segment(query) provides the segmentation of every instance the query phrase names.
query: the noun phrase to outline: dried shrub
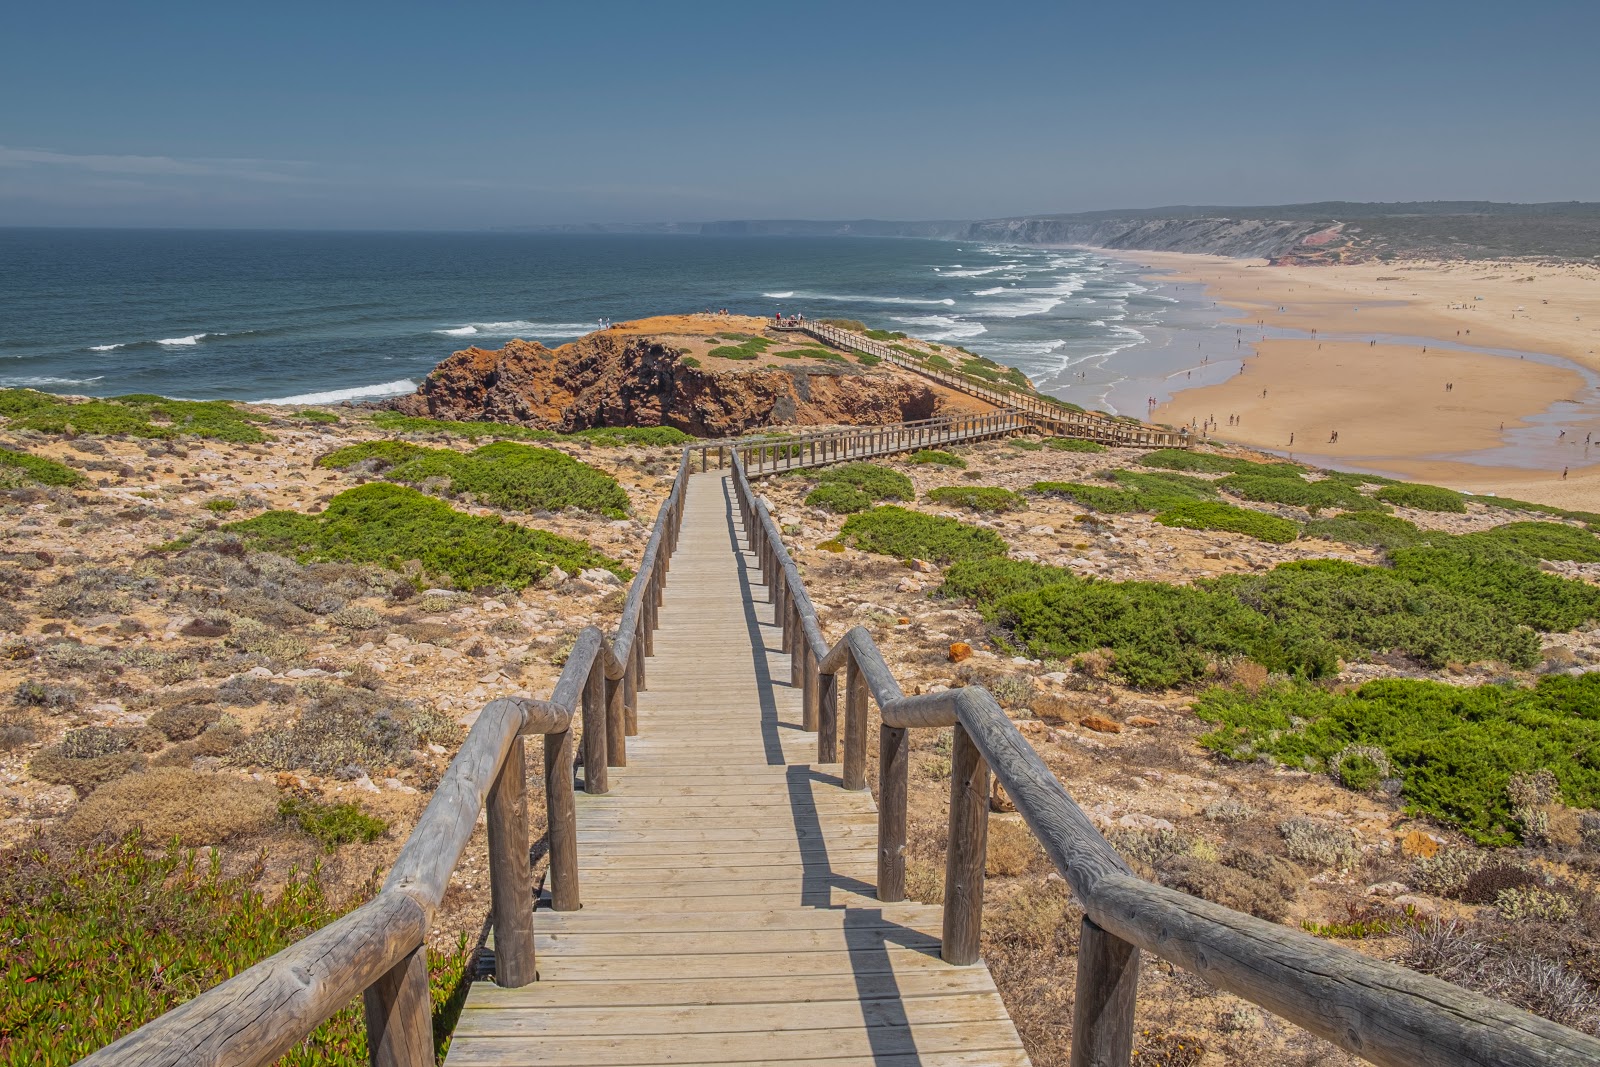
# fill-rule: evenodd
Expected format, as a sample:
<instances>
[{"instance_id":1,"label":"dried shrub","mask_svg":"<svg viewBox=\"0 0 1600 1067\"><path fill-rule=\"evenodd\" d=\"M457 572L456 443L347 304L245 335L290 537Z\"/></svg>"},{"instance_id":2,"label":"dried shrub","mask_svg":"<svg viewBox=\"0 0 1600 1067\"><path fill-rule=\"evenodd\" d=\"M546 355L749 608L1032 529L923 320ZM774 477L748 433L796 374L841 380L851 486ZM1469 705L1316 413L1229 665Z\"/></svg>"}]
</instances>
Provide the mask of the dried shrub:
<instances>
[{"instance_id":1,"label":"dried shrub","mask_svg":"<svg viewBox=\"0 0 1600 1067\"><path fill-rule=\"evenodd\" d=\"M986 859L986 874L991 877L1023 875L1028 872L1043 855L1042 850L1024 823L1007 819L989 819Z\"/></svg>"},{"instance_id":2,"label":"dried shrub","mask_svg":"<svg viewBox=\"0 0 1600 1067\"><path fill-rule=\"evenodd\" d=\"M197 737L220 718L220 712L217 708L203 705L184 705L157 711L148 718L148 725L161 733L170 741L186 741Z\"/></svg>"},{"instance_id":3,"label":"dried shrub","mask_svg":"<svg viewBox=\"0 0 1600 1067\"><path fill-rule=\"evenodd\" d=\"M275 663L293 663L302 659L309 650L309 643L301 638L274 629L252 620L245 620L240 623L228 640L229 644L244 651L257 654Z\"/></svg>"},{"instance_id":4,"label":"dried shrub","mask_svg":"<svg viewBox=\"0 0 1600 1067\"><path fill-rule=\"evenodd\" d=\"M359 773L410 763L414 749L431 741L453 740L459 733L459 725L435 710L342 687L330 687L316 697L293 723L276 724L250 735L229 761L243 765L253 764L276 770L308 769L318 774L330 774L344 768L357 768Z\"/></svg>"},{"instance_id":5,"label":"dried shrub","mask_svg":"<svg viewBox=\"0 0 1600 1067\"><path fill-rule=\"evenodd\" d=\"M1396 961L1414 969L1510 1003L1551 1020L1593 1034L1600 1028L1600 998L1583 976L1554 959L1540 953L1525 935L1534 925L1525 923L1498 924L1449 920L1409 924L1405 928L1407 943Z\"/></svg>"},{"instance_id":6,"label":"dried shrub","mask_svg":"<svg viewBox=\"0 0 1600 1067\"><path fill-rule=\"evenodd\" d=\"M348 605L330 614L328 622L341 630L360 631L375 629L382 624L382 617L373 608L357 605Z\"/></svg>"},{"instance_id":7,"label":"dried shrub","mask_svg":"<svg viewBox=\"0 0 1600 1067\"><path fill-rule=\"evenodd\" d=\"M1161 884L1270 921L1282 921L1305 879L1304 872L1292 864L1272 856L1241 849L1232 849L1217 862L1193 854L1174 858L1165 864L1160 875Z\"/></svg>"},{"instance_id":8,"label":"dried shrub","mask_svg":"<svg viewBox=\"0 0 1600 1067\"><path fill-rule=\"evenodd\" d=\"M1512 922L1535 921L1559 923L1569 920L1574 916L1576 909L1572 899L1565 894L1537 886L1502 889L1495 899L1495 906L1505 920Z\"/></svg>"},{"instance_id":9,"label":"dried shrub","mask_svg":"<svg viewBox=\"0 0 1600 1067\"><path fill-rule=\"evenodd\" d=\"M231 631L231 625L225 618L197 618L185 625L179 632L183 636L199 638L213 638L225 636Z\"/></svg>"},{"instance_id":10,"label":"dried shrub","mask_svg":"<svg viewBox=\"0 0 1600 1067\"><path fill-rule=\"evenodd\" d=\"M209 773L173 767L159 767L109 783L79 805L66 827L69 834L81 839L103 835L121 836L137 829L150 841L177 840L184 845L214 844L269 828L277 812L277 791L270 785L229 774Z\"/></svg>"},{"instance_id":11,"label":"dried shrub","mask_svg":"<svg viewBox=\"0 0 1600 1067\"><path fill-rule=\"evenodd\" d=\"M73 686L48 684L37 680L29 679L21 683L13 695L12 703L19 708L31 708L55 712L66 712L74 710L81 704L83 695L81 690Z\"/></svg>"},{"instance_id":12,"label":"dried shrub","mask_svg":"<svg viewBox=\"0 0 1600 1067\"><path fill-rule=\"evenodd\" d=\"M217 696L223 703L234 706L246 707L265 702L283 704L292 701L297 693L292 686L274 682L268 679L239 675L225 681L217 688Z\"/></svg>"},{"instance_id":13,"label":"dried shrub","mask_svg":"<svg viewBox=\"0 0 1600 1067\"><path fill-rule=\"evenodd\" d=\"M1413 863L1408 879L1417 889L1439 896L1456 897L1463 891L1470 877L1485 866L1489 854L1483 851L1468 849L1440 850L1436 855L1419 859Z\"/></svg>"},{"instance_id":14,"label":"dried shrub","mask_svg":"<svg viewBox=\"0 0 1600 1067\"><path fill-rule=\"evenodd\" d=\"M1354 865L1358 857L1355 835L1351 831L1314 819L1301 817L1289 819L1279 825L1289 858L1321 868L1347 869Z\"/></svg>"},{"instance_id":15,"label":"dried shrub","mask_svg":"<svg viewBox=\"0 0 1600 1067\"><path fill-rule=\"evenodd\" d=\"M38 714L33 708L25 706L0 706L0 752L8 752L38 740Z\"/></svg>"},{"instance_id":16,"label":"dried shrub","mask_svg":"<svg viewBox=\"0 0 1600 1067\"><path fill-rule=\"evenodd\" d=\"M1073 901L1064 881L1051 879L1024 885L1018 892L1009 895L984 918L984 939L991 946L1000 948L1008 954L1045 952L1058 956L1072 950L1077 940L1077 930L1082 913Z\"/></svg>"},{"instance_id":17,"label":"dried shrub","mask_svg":"<svg viewBox=\"0 0 1600 1067\"><path fill-rule=\"evenodd\" d=\"M1232 798L1224 798L1208 803L1201 812L1207 820L1232 824L1245 822L1260 816L1259 810L1245 802Z\"/></svg>"}]
</instances>

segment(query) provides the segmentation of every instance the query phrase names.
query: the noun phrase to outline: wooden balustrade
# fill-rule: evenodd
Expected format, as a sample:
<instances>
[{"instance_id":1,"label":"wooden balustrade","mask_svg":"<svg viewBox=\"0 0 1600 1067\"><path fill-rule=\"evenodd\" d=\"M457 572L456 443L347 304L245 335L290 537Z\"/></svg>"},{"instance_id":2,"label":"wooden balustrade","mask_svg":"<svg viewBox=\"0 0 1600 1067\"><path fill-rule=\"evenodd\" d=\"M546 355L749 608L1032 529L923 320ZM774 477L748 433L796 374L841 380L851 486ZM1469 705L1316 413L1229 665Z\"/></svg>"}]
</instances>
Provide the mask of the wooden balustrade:
<instances>
[{"instance_id":1,"label":"wooden balustrade","mask_svg":"<svg viewBox=\"0 0 1600 1067\"><path fill-rule=\"evenodd\" d=\"M990 773L998 780L1082 906L1071 1060L1073 1067L1127 1066L1131 1057L1139 952L1149 951L1374 1063L1391 1067L1573 1067L1600 1062L1600 1040L1455 986L1138 878L1099 832L989 693L982 686L908 697L903 694L867 630L855 626L831 646L822 633L803 581L770 514L752 489L742 455L734 453L732 479L745 530L774 600L789 606L776 617L785 629L785 647L799 650L808 691L815 694L819 763L838 760L838 686L845 687L843 786L865 787L868 695L880 710L878 896L884 903L903 899L907 810L906 731L921 728L952 728L953 741L942 955L953 964L978 960Z\"/></svg>"},{"instance_id":2,"label":"wooden balustrade","mask_svg":"<svg viewBox=\"0 0 1600 1067\"><path fill-rule=\"evenodd\" d=\"M645 688L644 665L671 553L678 539L692 451L685 448L673 488L661 506L614 636L590 626L580 633L548 701L503 697L485 706L403 847L378 895L358 909L79 1061L94 1067L256 1066L274 1062L359 994L363 1000L373 1067L433 1067L434 1047L426 952L426 932L481 812L486 810L497 984L522 986L537 979L525 780L524 736L543 735L552 907L559 912L579 909L572 720L582 716L585 791L605 792L607 767L625 762L625 737L637 729L636 693Z\"/></svg>"}]
</instances>

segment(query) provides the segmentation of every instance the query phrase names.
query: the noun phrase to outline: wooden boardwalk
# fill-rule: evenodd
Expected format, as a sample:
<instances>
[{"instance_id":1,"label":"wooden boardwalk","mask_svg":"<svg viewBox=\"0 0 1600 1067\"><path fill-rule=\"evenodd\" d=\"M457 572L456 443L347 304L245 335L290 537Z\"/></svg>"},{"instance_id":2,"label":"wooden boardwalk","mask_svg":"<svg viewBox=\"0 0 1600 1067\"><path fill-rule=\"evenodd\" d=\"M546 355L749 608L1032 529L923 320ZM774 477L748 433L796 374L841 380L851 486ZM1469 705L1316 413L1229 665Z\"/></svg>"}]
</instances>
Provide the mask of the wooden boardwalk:
<instances>
[{"instance_id":1,"label":"wooden boardwalk","mask_svg":"<svg viewBox=\"0 0 1600 1067\"><path fill-rule=\"evenodd\" d=\"M876 901L876 811L870 791L844 792L838 765L815 763L816 737L801 730L800 690L789 685L790 665L725 476L714 471L690 478L680 543L672 559L646 690L639 694L639 735L628 740L626 767L610 769L610 793L576 799L583 909L558 913L541 903L535 925L540 981L512 990L482 980L473 985L447 1057L447 1067L494 1065L872 1064L881 1067L1024 1067L1029 1061L985 966L954 967L939 959L940 907Z\"/></svg>"}]
</instances>

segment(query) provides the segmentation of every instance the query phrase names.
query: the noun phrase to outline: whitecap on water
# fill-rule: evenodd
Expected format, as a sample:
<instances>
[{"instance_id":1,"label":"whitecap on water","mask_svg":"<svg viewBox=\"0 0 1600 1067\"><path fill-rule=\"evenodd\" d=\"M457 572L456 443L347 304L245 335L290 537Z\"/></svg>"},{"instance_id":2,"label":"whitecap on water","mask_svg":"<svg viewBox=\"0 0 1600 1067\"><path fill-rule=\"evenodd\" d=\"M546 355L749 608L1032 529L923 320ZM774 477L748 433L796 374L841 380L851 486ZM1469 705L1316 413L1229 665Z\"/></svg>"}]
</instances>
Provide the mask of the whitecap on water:
<instances>
[{"instance_id":1,"label":"whitecap on water","mask_svg":"<svg viewBox=\"0 0 1600 1067\"><path fill-rule=\"evenodd\" d=\"M417 383L409 379L402 379L388 382L342 389L307 393L284 397L261 399L254 403L291 405L296 404L334 404L349 400L379 398L401 395L416 391Z\"/></svg>"}]
</instances>

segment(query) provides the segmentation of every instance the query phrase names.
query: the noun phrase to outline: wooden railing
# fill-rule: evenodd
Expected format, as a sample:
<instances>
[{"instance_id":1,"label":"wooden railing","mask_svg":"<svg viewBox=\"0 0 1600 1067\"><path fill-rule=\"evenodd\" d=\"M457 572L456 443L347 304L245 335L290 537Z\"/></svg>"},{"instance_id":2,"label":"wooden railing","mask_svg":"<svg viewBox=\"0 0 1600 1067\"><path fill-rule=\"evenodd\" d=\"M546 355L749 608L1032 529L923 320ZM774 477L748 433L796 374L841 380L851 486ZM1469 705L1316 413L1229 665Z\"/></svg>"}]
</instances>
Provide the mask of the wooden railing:
<instances>
[{"instance_id":1,"label":"wooden railing","mask_svg":"<svg viewBox=\"0 0 1600 1067\"><path fill-rule=\"evenodd\" d=\"M818 733L818 762L838 761L840 674L844 693L842 785L855 790L867 788L868 697L879 706L878 898L889 903L904 898L907 812L908 729L954 727L941 954L954 965L978 960L991 770L1084 909L1078 955L1071 1062L1074 1067L1124 1067L1130 1063L1140 950L1160 956L1374 1063L1394 1067L1576 1067L1600 1063L1599 1040L1455 986L1141 879L1094 827L1064 787L987 691L979 686L910 697L903 694L868 631L856 626L831 646L773 518L752 489L741 457L734 457L732 474L739 508L783 629L783 649L791 655L792 683L801 687L803 728Z\"/></svg>"},{"instance_id":2,"label":"wooden railing","mask_svg":"<svg viewBox=\"0 0 1600 1067\"><path fill-rule=\"evenodd\" d=\"M495 938L494 978L501 986L522 986L536 980L530 847L525 792L524 735L542 735L552 907L561 912L579 908L572 719L581 714L585 792L608 792L607 767L626 765L626 737L637 732L637 692L645 687L645 656L650 655L665 578L681 524L690 457L685 449L672 490L662 505L613 637L591 626L579 633L549 700L501 698L485 706L400 853L377 897L354 911L80 1061L95 1067L206 1065L248 1067L273 1063L357 995L362 995L373 1067L432 1067L435 1059L425 935L454 869L485 806Z\"/></svg>"},{"instance_id":3,"label":"wooden railing","mask_svg":"<svg viewBox=\"0 0 1600 1067\"><path fill-rule=\"evenodd\" d=\"M992 384L981 384L964 375L939 369L894 348L850 330L806 320L773 324L772 329L803 332L827 344L879 358L999 407L1025 413L1036 428L1047 432L1115 445L1190 448L1191 434L1118 419L1101 413L1078 410L1025 391Z\"/></svg>"},{"instance_id":4,"label":"wooden railing","mask_svg":"<svg viewBox=\"0 0 1600 1067\"><path fill-rule=\"evenodd\" d=\"M758 476L858 459L987 439L1032 430L1030 420L1015 412L999 411L983 413L950 415L931 419L874 426L849 427L790 435L757 436L689 445L690 467L694 470L696 453L701 471L726 466L731 455L737 454L749 476Z\"/></svg>"}]
</instances>

